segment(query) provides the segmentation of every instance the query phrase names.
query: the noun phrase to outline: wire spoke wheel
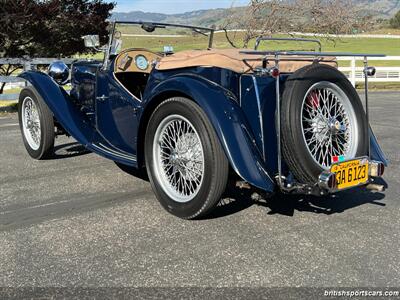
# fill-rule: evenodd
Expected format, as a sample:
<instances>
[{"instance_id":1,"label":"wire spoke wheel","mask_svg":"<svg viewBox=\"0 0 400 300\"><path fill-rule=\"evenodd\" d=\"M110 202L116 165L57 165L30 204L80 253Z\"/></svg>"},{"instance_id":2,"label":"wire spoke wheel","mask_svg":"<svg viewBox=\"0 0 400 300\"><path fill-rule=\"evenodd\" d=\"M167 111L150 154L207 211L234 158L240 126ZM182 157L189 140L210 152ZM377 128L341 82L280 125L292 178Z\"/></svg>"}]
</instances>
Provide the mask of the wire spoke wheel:
<instances>
[{"instance_id":1,"label":"wire spoke wheel","mask_svg":"<svg viewBox=\"0 0 400 300\"><path fill-rule=\"evenodd\" d=\"M24 135L30 147L34 150L38 150L40 146L41 138L41 127L38 109L36 104L31 97L26 97L22 103L22 125Z\"/></svg>"},{"instance_id":2,"label":"wire spoke wheel","mask_svg":"<svg viewBox=\"0 0 400 300\"><path fill-rule=\"evenodd\" d=\"M33 87L27 87L22 89L20 93L18 105L18 119L24 145L29 155L33 158L39 160L51 157L54 151L54 138L55 140L54 119L53 114L44 101Z\"/></svg>"},{"instance_id":3,"label":"wire spoke wheel","mask_svg":"<svg viewBox=\"0 0 400 300\"><path fill-rule=\"evenodd\" d=\"M344 159L352 158L356 155L358 143L357 117L354 109L347 95L338 86L331 82L322 81L315 84L308 90L303 100L301 112L301 122L303 137L309 153L317 164L324 169L328 169L334 161L333 157L344 157Z\"/></svg>"},{"instance_id":4,"label":"wire spoke wheel","mask_svg":"<svg viewBox=\"0 0 400 300\"><path fill-rule=\"evenodd\" d=\"M200 106L191 99L183 97L174 97L165 100L158 105L152 113L147 125L144 148L146 168L152 188L160 204L170 213L184 219L194 219L209 213L215 205L219 202L227 184L229 172L229 164L217 135L207 116Z\"/></svg>"},{"instance_id":5,"label":"wire spoke wheel","mask_svg":"<svg viewBox=\"0 0 400 300\"><path fill-rule=\"evenodd\" d=\"M369 138L368 133L368 124L363 106L358 94L346 76L334 67L324 64L314 63L296 71L287 78L282 96L281 120L282 136L282 152L286 163L298 182L310 185L314 185L318 182L320 174L325 170L329 170L332 164L338 162L368 155Z\"/></svg>"},{"instance_id":6,"label":"wire spoke wheel","mask_svg":"<svg viewBox=\"0 0 400 300\"><path fill-rule=\"evenodd\" d=\"M154 163L158 178L162 185L164 191L175 201L182 203L188 202L196 196L202 184L204 175L204 155L201 140L194 126L185 117L178 115L172 115L165 118L159 125L156 131L153 144Z\"/></svg>"}]
</instances>

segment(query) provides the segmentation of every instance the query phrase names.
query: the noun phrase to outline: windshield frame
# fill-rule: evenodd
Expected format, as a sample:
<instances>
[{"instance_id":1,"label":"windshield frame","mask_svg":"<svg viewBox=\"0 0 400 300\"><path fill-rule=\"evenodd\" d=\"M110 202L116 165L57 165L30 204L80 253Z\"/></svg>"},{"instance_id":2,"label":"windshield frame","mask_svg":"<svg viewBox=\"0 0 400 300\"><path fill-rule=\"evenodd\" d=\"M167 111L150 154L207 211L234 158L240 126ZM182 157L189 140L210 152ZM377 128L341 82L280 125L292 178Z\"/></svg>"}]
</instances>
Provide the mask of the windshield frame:
<instances>
[{"instance_id":1,"label":"windshield frame","mask_svg":"<svg viewBox=\"0 0 400 300\"><path fill-rule=\"evenodd\" d=\"M163 23L154 22L132 21L111 21L110 24L109 40L106 48L105 53L103 64L103 69L107 69L110 59L112 47L116 30L116 25L138 25L150 27L154 27L155 29L160 28L164 28L171 27L180 28L191 29L195 32L206 35L208 35L209 39L208 44L208 49L211 49L213 45L214 34L215 32L215 28L204 27L179 24Z\"/></svg>"}]
</instances>

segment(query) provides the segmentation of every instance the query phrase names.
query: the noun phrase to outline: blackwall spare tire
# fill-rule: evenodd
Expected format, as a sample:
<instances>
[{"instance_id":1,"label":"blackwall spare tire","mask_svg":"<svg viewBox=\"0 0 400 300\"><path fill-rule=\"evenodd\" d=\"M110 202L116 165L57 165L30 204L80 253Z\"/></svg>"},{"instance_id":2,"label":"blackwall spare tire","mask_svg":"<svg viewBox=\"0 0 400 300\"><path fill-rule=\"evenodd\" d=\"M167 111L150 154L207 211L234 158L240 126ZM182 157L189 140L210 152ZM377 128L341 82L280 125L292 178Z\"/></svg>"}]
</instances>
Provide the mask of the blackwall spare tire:
<instances>
[{"instance_id":1,"label":"blackwall spare tire","mask_svg":"<svg viewBox=\"0 0 400 300\"><path fill-rule=\"evenodd\" d=\"M330 168L331 164L338 160L349 159L366 155L368 150L368 126L365 113L360 99L356 91L347 78L338 70L329 66L315 63L298 70L289 76L285 84L281 105L281 122L282 152L285 161L299 182L310 184L316 183L321 172Z\"/></svg>"}]
</instances>

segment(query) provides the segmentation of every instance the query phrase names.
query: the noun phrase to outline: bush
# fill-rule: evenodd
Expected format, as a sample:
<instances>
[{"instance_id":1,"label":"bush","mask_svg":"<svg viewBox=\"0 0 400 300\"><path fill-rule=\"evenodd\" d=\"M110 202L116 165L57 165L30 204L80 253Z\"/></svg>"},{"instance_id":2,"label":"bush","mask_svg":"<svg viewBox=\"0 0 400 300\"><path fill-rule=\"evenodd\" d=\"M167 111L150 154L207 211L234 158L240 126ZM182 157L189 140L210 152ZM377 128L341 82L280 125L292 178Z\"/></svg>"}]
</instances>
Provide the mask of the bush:
<instances>
[{"instance_id":1,"label":"bush","mask_svg":"<svg viewBox=\"0 0 400 300\"><path fill-rule=\"evenodd\" d=\"M390 26L393 28L400 28L400 11L398 11L394 17L390 20Z\"/></svg>"}]
</instances>

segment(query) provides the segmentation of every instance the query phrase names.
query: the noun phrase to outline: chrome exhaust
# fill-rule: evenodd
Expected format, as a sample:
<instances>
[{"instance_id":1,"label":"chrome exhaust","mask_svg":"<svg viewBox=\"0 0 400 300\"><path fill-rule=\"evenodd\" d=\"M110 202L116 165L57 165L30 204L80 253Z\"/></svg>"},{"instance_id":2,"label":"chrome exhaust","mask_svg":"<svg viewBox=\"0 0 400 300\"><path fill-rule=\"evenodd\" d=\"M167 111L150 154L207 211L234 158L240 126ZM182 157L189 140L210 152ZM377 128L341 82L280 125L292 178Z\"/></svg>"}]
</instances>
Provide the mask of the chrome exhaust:
<instances>
[{"instance_id":1,"label":"chrome exhaust","mask_svg":"<svg viewBox=\"0 0 400 300\"><path fill-rule=\"evenodd\" d=\"M330 192L333 192L337 187L337 183L336 174L328 171L325 171L319 175L318 186L322 189L324 189Z\"/></svg>"}]
</instances>

